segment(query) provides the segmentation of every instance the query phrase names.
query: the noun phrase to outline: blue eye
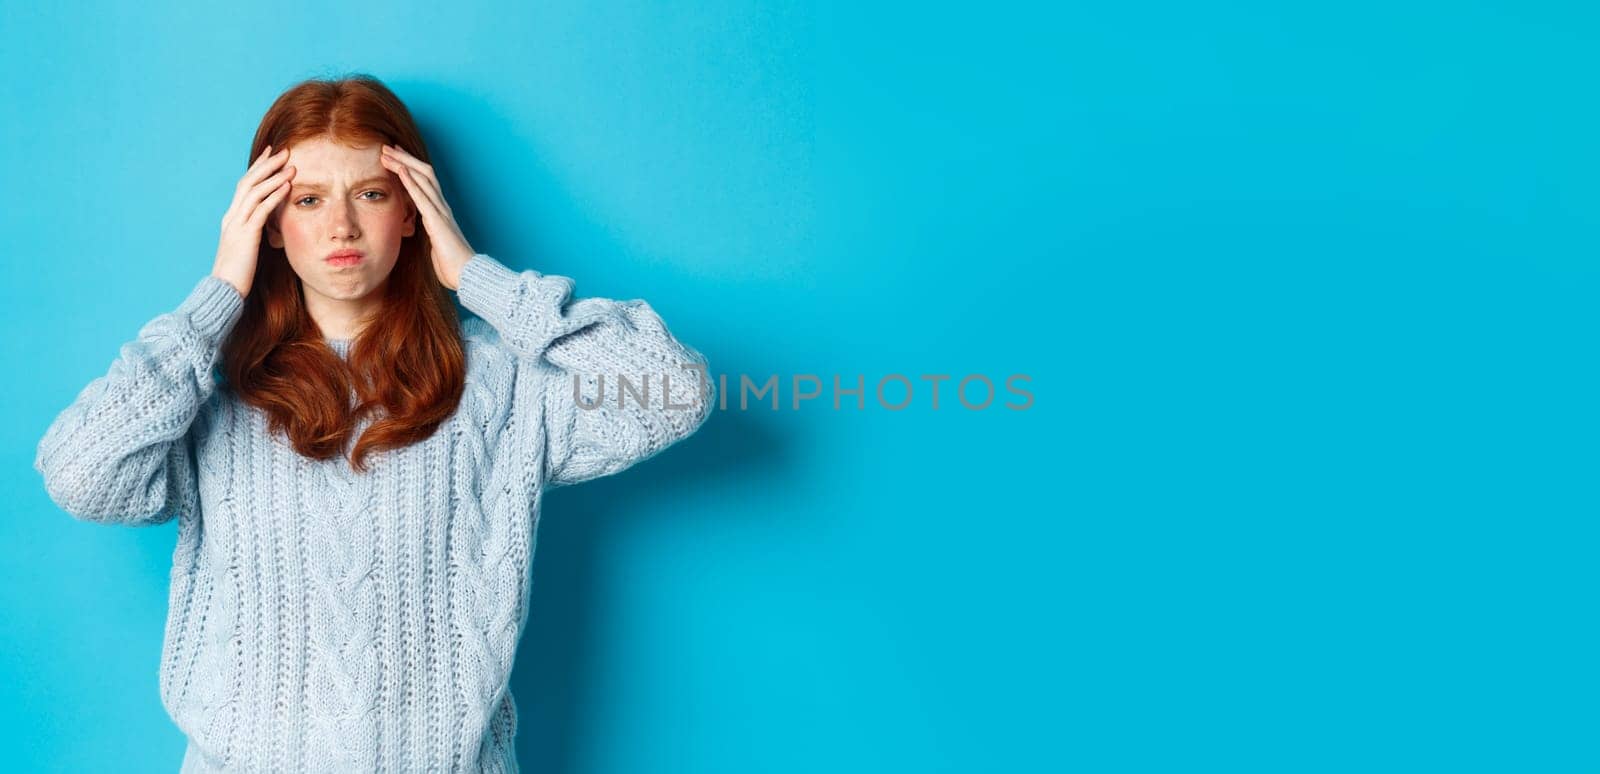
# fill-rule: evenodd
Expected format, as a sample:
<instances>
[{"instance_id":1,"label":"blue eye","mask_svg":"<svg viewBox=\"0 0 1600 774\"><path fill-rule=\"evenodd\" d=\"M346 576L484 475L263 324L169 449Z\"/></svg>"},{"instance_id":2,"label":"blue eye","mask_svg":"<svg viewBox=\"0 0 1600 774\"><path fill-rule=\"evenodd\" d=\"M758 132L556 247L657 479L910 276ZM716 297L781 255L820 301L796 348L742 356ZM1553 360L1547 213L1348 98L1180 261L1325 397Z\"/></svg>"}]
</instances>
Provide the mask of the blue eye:
<instances>
[{"instance_id":1,"label":"blue eye","mask_svg":"<svg viewBox=\"0 0 1600 774\"><path fill-rule=\"evenodd\" d=\"M377 190L369 190L360 195L371 194L376 194L378 197L368 199L368 201L376 201L387 197L387 193ZM319 197L307 195L295 201L298 204L304 204L309 200L313 200Z\"/></svg>"}]
</instances>

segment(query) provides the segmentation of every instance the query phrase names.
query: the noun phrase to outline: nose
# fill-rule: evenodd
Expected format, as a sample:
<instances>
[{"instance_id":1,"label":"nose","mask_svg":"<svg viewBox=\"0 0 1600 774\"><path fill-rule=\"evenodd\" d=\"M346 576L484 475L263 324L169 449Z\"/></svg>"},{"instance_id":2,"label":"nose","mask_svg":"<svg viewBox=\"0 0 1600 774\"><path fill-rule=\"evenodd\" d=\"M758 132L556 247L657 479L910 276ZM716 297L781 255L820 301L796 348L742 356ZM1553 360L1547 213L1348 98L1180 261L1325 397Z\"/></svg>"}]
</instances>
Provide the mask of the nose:
<instances>
[{"instance_id":1,"label":"nose","mask_svg":"<svg viewBox=\"0 0 1600 774\"><path fill-rule=\"evenodd\" d=\"M356 221L354 208L347 202L341 200L333 203L332 207L330 227L334 238L338 240L347 240L356 238L360 236L359 228Z\"/></svg>"}]
</instances>

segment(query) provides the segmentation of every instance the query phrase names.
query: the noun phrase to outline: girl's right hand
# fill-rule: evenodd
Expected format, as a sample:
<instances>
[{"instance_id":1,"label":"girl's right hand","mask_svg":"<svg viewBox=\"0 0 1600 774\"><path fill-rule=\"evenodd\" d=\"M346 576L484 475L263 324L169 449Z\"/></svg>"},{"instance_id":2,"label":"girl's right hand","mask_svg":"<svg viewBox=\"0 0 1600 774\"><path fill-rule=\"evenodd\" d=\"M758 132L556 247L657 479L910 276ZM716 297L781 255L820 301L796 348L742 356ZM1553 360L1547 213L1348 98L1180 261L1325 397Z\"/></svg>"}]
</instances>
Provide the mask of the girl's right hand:
<instances>
[{"instance_id":1,"label":"girl's right hand","mask_svg":"<svg viewBox=\"0 0 1600 774\"><path fill-rule=\"evenodd\" d=\"M274 154L269 144L238 182L232 203L222 219L220 240L212 275L229 282L244 296L248 296L254 276L263 226L267 218L289 191L295 168L291 165L279 170L289 156L287 147Z\"/></svg>"}]
</instances>

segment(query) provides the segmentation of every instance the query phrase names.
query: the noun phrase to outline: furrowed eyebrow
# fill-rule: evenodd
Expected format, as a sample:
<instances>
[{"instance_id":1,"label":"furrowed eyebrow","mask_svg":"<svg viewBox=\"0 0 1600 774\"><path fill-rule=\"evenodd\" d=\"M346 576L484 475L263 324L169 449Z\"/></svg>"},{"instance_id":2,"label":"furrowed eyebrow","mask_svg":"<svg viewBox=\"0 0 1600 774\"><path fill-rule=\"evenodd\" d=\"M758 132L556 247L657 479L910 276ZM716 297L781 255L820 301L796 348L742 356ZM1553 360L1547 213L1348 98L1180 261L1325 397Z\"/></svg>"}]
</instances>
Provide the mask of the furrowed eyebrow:
<instances>
[{"instance_id":1,"label":"furrowed eyebrow","mask_svg":"<svg viewBox=\"0 0 1600 774\"><path fill-rule=\"evenodd\" d=\"M321 183L301 183L297 181L293 186L293 190L306 190L323 191L327 190L326 185ZM359 187L377 183L387 183L390 179L386 176L372 176L356 182L352 187Z\"/></svg>"}]
</instances>

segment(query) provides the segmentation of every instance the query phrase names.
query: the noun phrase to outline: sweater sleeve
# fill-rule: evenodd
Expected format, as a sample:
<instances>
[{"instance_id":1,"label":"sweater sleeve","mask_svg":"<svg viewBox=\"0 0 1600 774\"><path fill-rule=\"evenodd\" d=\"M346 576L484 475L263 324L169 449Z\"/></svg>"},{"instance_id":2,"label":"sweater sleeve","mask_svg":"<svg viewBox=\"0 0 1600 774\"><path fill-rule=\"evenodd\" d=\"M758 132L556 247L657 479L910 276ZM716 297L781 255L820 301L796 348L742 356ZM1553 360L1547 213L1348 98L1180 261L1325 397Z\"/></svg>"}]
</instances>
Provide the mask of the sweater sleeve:
<instances>
[{"instance_id":1,"label":"sweater sleeve","mask_svg":"<svg viewBox=\"0 0 1600 774\"><path fill-rule=\"evenodd\" d=\"M511 440L529 464L543 456L541 476L548 487L568 485L619 472L654 455L697 430L710 416L716 392L703 354L679 342L645 300L571 299L573 280L532 270L514 271L487 255L474 255L462 268L458 291L462 304L497 330L499 340L519 361L512 408L513 416L543 416L541 424L518 423ZM544 448L535 448L536 433L544 438ZM582 403L575 394L575 381L582 393Z\"/></svg>"},{"instance_id":2,"label":"sweater sleeve","mask_svg":"<svg viewBox=\"0 0 1600 774\"><path fill-rule=\"evenodd\" d=\"M189 430L197 414L217 386L212 373L222 342L243 313L244 299L229 282L207 274L175 309L146 322L135 339L124 344L106 374L91 381L53 421L38 444L34 463L52 500L73 517L92 522L140 526L164 523L196 502L198 485Z\"/></svg>"}]
</instances>

